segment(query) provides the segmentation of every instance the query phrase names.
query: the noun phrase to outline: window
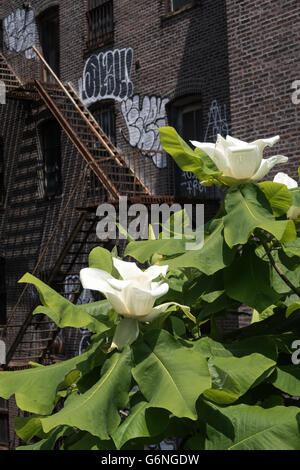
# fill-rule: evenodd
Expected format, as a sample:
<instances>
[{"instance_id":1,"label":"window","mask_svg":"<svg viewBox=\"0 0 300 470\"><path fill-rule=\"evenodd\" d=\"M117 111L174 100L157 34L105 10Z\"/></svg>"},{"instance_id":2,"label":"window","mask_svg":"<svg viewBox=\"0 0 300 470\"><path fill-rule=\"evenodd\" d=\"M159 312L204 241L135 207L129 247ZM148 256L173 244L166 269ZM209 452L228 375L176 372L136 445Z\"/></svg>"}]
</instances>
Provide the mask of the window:
<instances>
[{"instance_id":1,"label":"window","mask_svg":"<svg viewBox=\"0 0 300 470\"><path fill-rule=\"evenodd\" d=\"M5 274L5 260L4 258L0 258L0 326L2 326L6 324L6 293Z\"/></svg>"},{"instance_id":2,"label":"window","mask_svg":"<svg viewBox=\"0 0 300 470\"><path fill-rule=\"evenodd\" d=\"M91 109L93 115L106 135L109 137L113 144L116 144L116 126L115 119L114 102L107 102L96 106Z\"/></svg>"},{"instance_id":3,"label":"window","mask_svg":"<svg viewBox=\"0 0 300 470\"><path fill-rule=\"evenodd\" d=\"M113 11L113 0L88 0L88 10L87 14L88 24L88 36L87 45L88 49L92 49L106 42L110 41L113 37L114 24Z\"/></svg>"},{"instance_id":4,"label":"window","mask_svg":"<svg viewBox=\"0 0 300 470\"><path fill-rule=\"evenodd\" d=\"M0 446L8 446L9 442L9 438L8 419L8 409L7 402L4 400L0 398Z\"/></svg>"},{"instance_id":5,"label":"window","mask_svg":"<svg viewBox=\"0 0 300 470\"><path fill-rule=\"evenodd\" d=\"M4 204L5 200L5 196L4 177L4 144L3 139L4 138L0 137L0 206L2 206Z\"/></svg>"},{"instance_id":6,"label":"window","mask_svg":"<svg viewBox=\"0 0 300 470\"><path fill-rule=\"evenodd\" d=\"M171 11L175 12L188 5L192 5L194 2L194 0L171 0Z\"/></svg>"},{"instance_id":7,"label":"window","mask_svg":"<svg viewBox=\"0 0 300 470\"><path fill-rule=\"evenodd\" d=\"M39 132L43 159L44 177L44 188L45 196L49 198L62 194L61 160L61 130L59 125L56 120L48 120L39 126Z\"/></svg>"},{"instance_id":8,"label":"window","mask_svg":"<svg viewBox=\"0 0 300 470\"><path fill-rule=\"evenodd\" d=\"M1 21L0 19L0 52L3 52L4 40L3 23L2 19Z\"/></svg>"},{"instance_id":9,"label":"window","mask_svg":"<svg viewBox=\"0 0 300 470\"><path fill-rule=\"evenodd\" d=\"M44 57L47 62L55 73L59 76L60 68L60 43L59 20L59 7L51 7L41 14L38 19L39 30L40 36L40 40ZM45 69L43 69L43 80L47 82L52 82L53 78L51 74Z\"/></svg>"}]
</instances>

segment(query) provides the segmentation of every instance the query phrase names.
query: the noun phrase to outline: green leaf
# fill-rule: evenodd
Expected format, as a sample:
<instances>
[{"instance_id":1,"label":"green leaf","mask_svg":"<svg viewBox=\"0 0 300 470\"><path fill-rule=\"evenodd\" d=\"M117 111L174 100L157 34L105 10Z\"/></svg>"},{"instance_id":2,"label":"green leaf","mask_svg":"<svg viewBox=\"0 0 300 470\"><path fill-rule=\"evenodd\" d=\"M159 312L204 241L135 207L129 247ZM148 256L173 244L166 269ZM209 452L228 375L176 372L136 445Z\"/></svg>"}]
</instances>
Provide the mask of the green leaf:
<instances>
[{"instance_id":1,"label":"green leaf","mask_svg":"<svg viewBox=\"0 0 300 470\"><path fill-rule=\"evenodd\" d=\"M295 312L300 310L300 301L298 302L294 302L287 308L286 315L287 319L289 317Z\"/></svg>"},{"instance_id":2,"label":"green leaf","mask_svg":"<svg viewBox=\"0 0 300 470\"><path fill-rule=\"evenodd\" d=\"M296 237L296 231L293 221L277 221L271 212L271 208L264 194L256 184L248 183L240 187L232 187L228 192L225 201L225 205L227 214L224 218L224 231L226 242L230 248L240 244L246 244L250 236L256 228L260 228L272 234L278 240L284 242L293 241Z\"/></svg>"},{"instance_id":3,"label":"green leaf","mask_svg":"<svg viewBox=\"0 0 300 470\"><path fill-rule=\"evenodd\" d=\"M263 182L258 185L265 195L271 206L273 213L275 217L279 217L287 213L289 209L292 204L292 198L291 194L286 185L278 183L267 181L269 182Z\"/></svg>"},{"instance_id":4,"label":"green leaf","mask_svg":"<svg viewBox=\"0 0 300 470\"><path fill-rule=\"evenodd\" d=\"M261 354L254 353L243 357L214 357L209 360L209 366L213 379L213 388L203 393L204 397L219 404L229 404L234 402L243 395L261 378L265 378L266 374L271 372L277 363Z\"/></svg>"},{"instance_id":5,"label":"green leaf","mask_svg":"<svg viewBox=\"0 0 300 470\"><path fill-rule=\"evenodd\" d=\"M128 441L139 438L145 438L158 436L160 434L167 428L169 421L169 413L165 410L157 408L151 408L150 404L144 400L141 394L137 394L133 401L130 414L112 435L114 441L117 449L121 449Z\"/></svg>"},{"instance_id":6,"label":"green leaf","mask_svg":"<svg viewBox=\"0 0 300 470\"><path fill-rule=\"evenodd\" d=\"M102 247L96 247L90 252L89 257L89 267L103 270L109 273L110 274L112 273L113 267L112 256L110 252Z\"/></svg>"},{"instance_id":7,"label":"green leaf","mask_svg":"<svg viewBox=\"0 0 300 470\"><path fill-rule=\"evenodd\" d=\"M76 306L38 279L30 274L28 273L18 282L33 284L39 292L41 301L43 305L36 308L33 314L35 315L42 313L46 315L54 321L59 328L69 327L80 328L85 327L94 332L101 333L111 328L109 324L100 321L88 313L88 310L94 308L88 305L84 306ZM108 308L108 303L103 304L103 308Z\"/></svg>"},{"instance_id":8,"label":"green leaf","mask_svg":"<svg viewBox=\"0 0 300 470\"><path fill-rule=\"evenodd\" d=\"M228 266L232 263L236 253L236 248L230 249L225 242L224 237L224 229L222 220L217 220L213 231L206 239L205 237L204 245L200 250L188 251L184 254L176 258L163 261L158 264L163 265L169 265L170 268L177 268L192 267L197 269L208 276L213 274L227 266Z\"/></svg>"},{"instance_id":9,"label":"green leaf","mask_svg":"<svg viewBox=\"0 0 300 470\"><path fill-rule=\"evenodd\" d=\"M54 447L56 443L59 439L69 435L72 431L72 429L65 427L59 427L52 432L49 437L38 442L34 444L26 446L22 446L17 448L18 451L27 451L40 450L38 451L45 450L54 450Z\"/></svg>"},{"instance_id":10,"label":"green leaf","mask_svg":"<svg viewBox=\"0 0 300 470\"><path fill-rule=\"evenodd\" d=\"M204 390L208 389L211 385L211 381L206 360L203 355L182 345L171 336L167 331L162 330L160 331L152 331L145 334L142 342L134 343L133 349L136 366L132 372L135 379L142 393L152 407L165 409L171 412L178 417L186 417L193 420L197 419L197 415L195 405L198 398Z\"/></svg>"},{"instance_id":11,"label":"green leaf","mask_svg":"<svg viewBox=\"0 0 300 470\"><path fill-rule=\"evenodd\" d=\"M81 366L82 370L84 370L90 359L99 354L99 342L97 342L83 354L70 360L45 367L41 367L25 370L9 372L4 371L0 373L0 398L8 399L13 395L15 395L17 406L22 410L39 415L49 415L52 411L55 405L56 396L58 388L64 381L67 375L72 371Z\"/></svg>"},{"instance_id":12,"label":"green leaf","mask_svg":"<svg viewBox=\"0 0 300 470\"><path fill-rule=\"evenodd\" d=\"M213 163L212 161L209 163L207 162L209 158L205 153L198 148L197 151L193 151L179 135L173 127L163 127L159 129L159 131L161 144L164 150L171 155L179 167L184 171L193 172L200 180L202 179L209 180L222 174Z\"/></svg>"},{"instance_id":13,"label":"green leaf","mask_svg":"<svg viewBox=\"0 0 300 470\"><path fill-rule=\"evenodd\" d=\"M185 252L185 246L186 240L172 239L166 239L164 240L143 241L133 242L129 243L125 251L125 256L130 256L142 263L152 260L151 259L154 254L172 256L181 254Z\"/></svg>"},{"instance_id":14,"label":"green leaf","mask_svg":"<svg viewBox=\"0 0 300 470\"><path fill-rule=\"evenodd\" d=\"M74 432L74 429L71 435L65 439L60 449L61 450L77 451L82 450L86 451L89 450L115 450L115 447L112 441L102 441L98 438L86 432L80 431Z\"/></svg>"},{"instance_id":15,"label":"green leaf","mask_svg":"<svg viewBox=\"0 0 300 470\"><path fill-rule=\"evenodd\" d=\"M300 396L300 370L299 366L291 365L285 366L277 366L276 370L271 378L271 382L275 387L284 392L292 396Z\"/></svg>"},{"instance_id":16,"label":"green leaf","mask_svg":"<svg viewBox=\"0 0 300 470\"><path fill-rule=\"evenodd\" d=\"M287 256L292 257L298 257L300 263L300 237L297 238L297 239L293 241L282 245L282 247Z\"/></svg>"},{"instance_id":17,"label":"green leaf","mask_svg":"<svg viewBox=\"0 0 300 470\"><path fill-rule=\"evenodd\" d=\"M42 439L46 439L49 437L43 431L41 420L41 416L33 416L31 417L26 417L24 418L16 417L14 422L16 434L25 442L29 442L35 437Z\"/></svg>"},{"instance_id":18,"label":"green leaf","mask_svg":"<svg viewBox=\"0 0 300 470\"><path fill-rule=\"evenodd\" d=\"M103 367L100 380L91 388L86 392L74 398L67 406L57 413L49 417L42 420L43 430L48 432L60 425L65 425L77 428L83 431L87 431L91 434L103 440L109 440L112 433L118 426L120 422L119 410L125 407L128 402L131 383L131 351L127 346L122 353L114 353L111 358L106 361Z\"/></svg>"},{"instance_id":19,"label":"green leaf","mask_svg":"<svg viewBox=\"0 0 300 470\"><path fill-rule=\"evenodd\" d=\"M257 406L250 406L243 404L220 408L216 405L211 405L201 404L199 407L199 414L202 420L207 422L206 429L207 439L205 445L206 450L300 450L300 437L299 433L300 417L300 412L298 407L287 407L279 406L267 409Z\"/></svg>"},{"instance_id":20,"label":"green leaf","mask_svg":"<svg viewBox=\"0 0 300 470\"><path fill-rule=\"evenodd\" d=\"M281 296L273 289L270 277L270 268L268 263L263 261L256 256L254 249L246 247L240 257L236 259L234 263L224 271L224 282L227 295L232 298L261 312L271 305L275 304Z\"/></svg>"}]
</instances>

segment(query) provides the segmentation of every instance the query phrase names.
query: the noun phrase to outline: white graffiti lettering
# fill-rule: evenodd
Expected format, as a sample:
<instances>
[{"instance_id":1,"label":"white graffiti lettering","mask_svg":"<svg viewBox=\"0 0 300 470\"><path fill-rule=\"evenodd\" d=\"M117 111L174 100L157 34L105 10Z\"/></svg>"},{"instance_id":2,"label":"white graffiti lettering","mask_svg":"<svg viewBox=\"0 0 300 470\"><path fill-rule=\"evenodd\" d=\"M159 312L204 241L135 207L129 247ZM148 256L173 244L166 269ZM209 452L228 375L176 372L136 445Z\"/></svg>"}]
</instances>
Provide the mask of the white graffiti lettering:
<instances>
[{"instance_id":1,"label":"white graffiti lettering","mask_svg":"<svg viewBox=\"0 0 300 470\"><path fill-rule=\"evenodd\" d=\"M3 22L4 35L4 39L6 46L9 51L21 52L29 48L35 44L36 31L35 16L34 9L18 9L5 18ZM32 51L28 50L25 52L26 58L32 58Z\"/></svg>"},{"instance_id":2,"label":"white graffiti lettering","mask_svg":"<svg viewBox=\"0 0 300 470\"><path fill-rule=\"evenodd\" d=\"M133 86L130 77L133 60L133 48L129 48L119 50L109 51L95 55L90 56L85 65L83 73L83 77L79 80L79 90L81 98L85 105L88 105L103 99L112 99L121 101L133 95Z\"/></svg>"},{"instance_id":3,"label":"white graffiti lettering","mask_svg":"<svg viewBox=\"0 0 300 470\"><path fill-rule=\"evenodd\" d=\"M165 154L159 154L148 151L157 151L162 150L160 143L158 127L166 126L166 104L170 101L166 98L163 99L159 97L153 96L152 97L146 96L142 99L137 95L133 97L123 101L121 105L121 110L126 123L129 136L129 139L127 139L132 147L142 150L148 150L147 154L152 157L154 164L159 168L165 168L167 165L167 158ZM123 132L122 133L126 139Z\"/></svg>"}]
</instances>

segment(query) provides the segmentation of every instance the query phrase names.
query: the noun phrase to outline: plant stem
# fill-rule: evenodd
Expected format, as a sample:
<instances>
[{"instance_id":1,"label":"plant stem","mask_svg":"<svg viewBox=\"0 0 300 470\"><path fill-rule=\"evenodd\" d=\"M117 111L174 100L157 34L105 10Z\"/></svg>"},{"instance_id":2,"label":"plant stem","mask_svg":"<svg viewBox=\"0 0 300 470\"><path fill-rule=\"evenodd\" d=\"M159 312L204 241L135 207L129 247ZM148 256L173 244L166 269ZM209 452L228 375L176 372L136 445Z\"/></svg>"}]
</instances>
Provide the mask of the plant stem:
<instances>
[{"instance_id":1,"label":"plant stem","mask_svg":"<svg viewBox=\"0 0 300 470\"><path fill-rule=\"evenodd\" d=\"M299 297L300 297L300 290L294 286L281 270L277 264L276 263L265 241L260 240L269 259L271 264L281 278L292 291Z\"/></svg>"}]
</instances>

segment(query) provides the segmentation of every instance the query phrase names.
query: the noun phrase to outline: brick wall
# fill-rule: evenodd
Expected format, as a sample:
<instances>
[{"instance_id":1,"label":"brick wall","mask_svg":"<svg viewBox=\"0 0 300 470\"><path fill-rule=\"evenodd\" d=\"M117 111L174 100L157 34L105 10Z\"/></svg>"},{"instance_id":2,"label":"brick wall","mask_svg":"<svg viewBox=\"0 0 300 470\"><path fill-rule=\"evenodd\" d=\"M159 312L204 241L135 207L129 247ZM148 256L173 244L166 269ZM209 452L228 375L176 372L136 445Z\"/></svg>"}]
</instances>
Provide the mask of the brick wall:
<instances>
[{"instance_id":1,"label":"brick wall","mask_svg":"<svg viewBox=\"0 0 300 470\"><path fill-rule=\"evenodd\" d=\"M298 0L227 0L228 43L230 78L230 89L232 132L234 136L249 141L259 138L280 135L282 140L272 150L271 155L283 154L289 157L289 163L275 167L270 176L280 171L287 171L291 177L297 178L297 169L300 165L300 105L293 104L291 99L292 91L291 86L294 81L300 79L300 28L299 24L300 6Z\"/></svg>"}]
</instances>

